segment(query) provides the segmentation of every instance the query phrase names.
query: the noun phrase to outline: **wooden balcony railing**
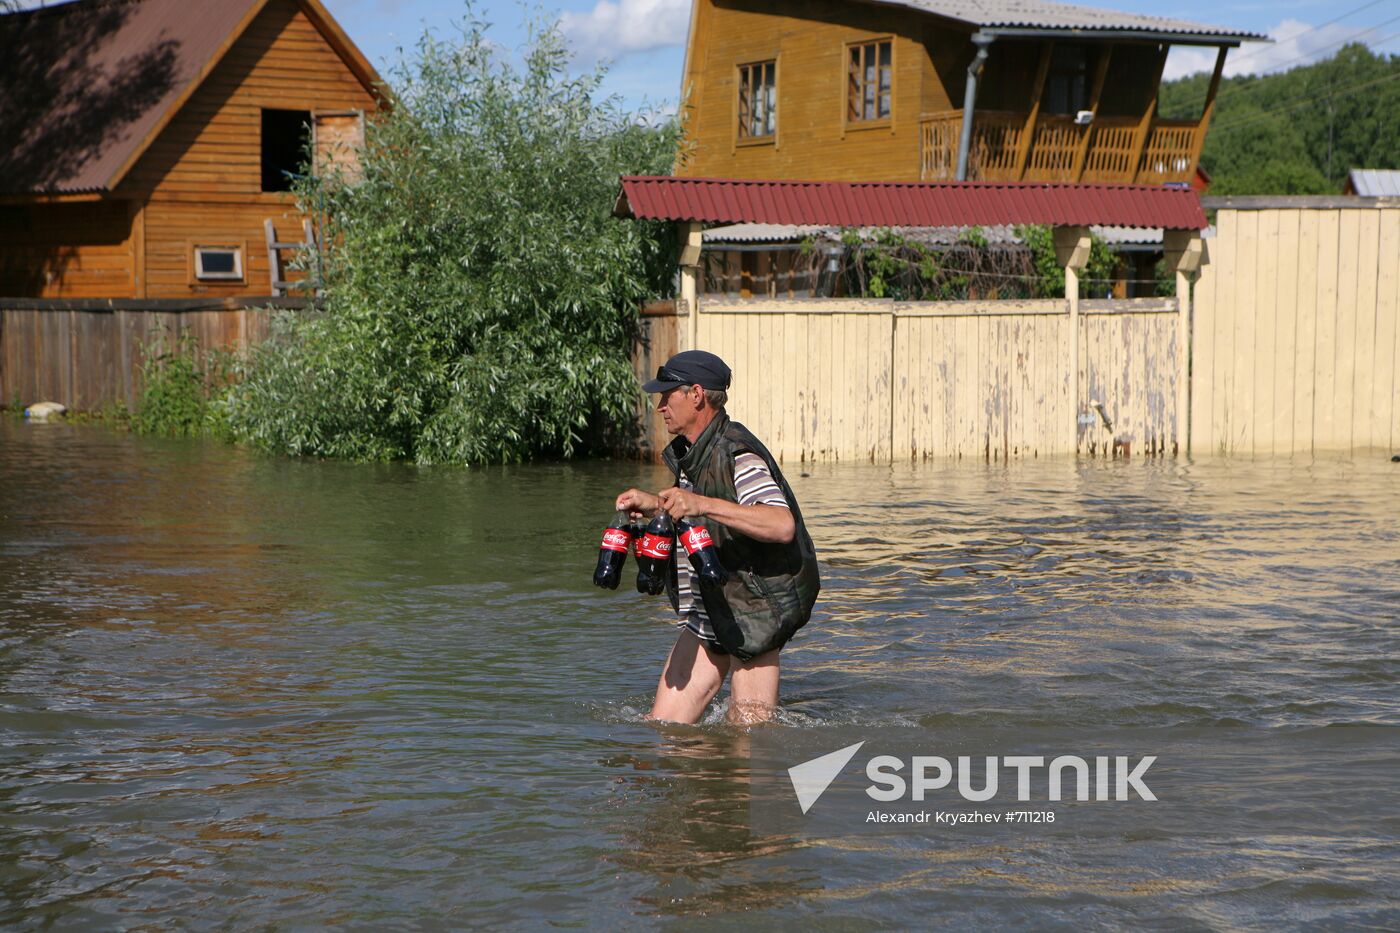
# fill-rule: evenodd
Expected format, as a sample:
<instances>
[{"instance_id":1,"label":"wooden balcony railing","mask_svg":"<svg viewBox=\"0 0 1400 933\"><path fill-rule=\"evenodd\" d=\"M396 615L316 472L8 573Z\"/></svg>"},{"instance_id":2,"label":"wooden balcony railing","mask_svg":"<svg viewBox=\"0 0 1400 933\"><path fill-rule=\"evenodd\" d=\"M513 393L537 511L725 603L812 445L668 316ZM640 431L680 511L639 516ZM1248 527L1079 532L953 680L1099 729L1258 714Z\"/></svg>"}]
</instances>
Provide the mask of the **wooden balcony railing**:
<instances>
[{"instance_id":1,"label":"wooden balcony railing","mask_svg":"<svg viewBox=\"0 0 1400 933\"><path fill-rule=\"evenodd\" d=\"M1029 114L979 110L974 117L968 164L968 179L990 181L1068 181L1154 184L1191 181L1199 154L1201 136L1197 122L1100 117L1088 125L1077 125L1070 116L1040 115L1031 126ZM955 179L962 124L961 110L925 115L921 122L921 178L927 181Z\"/></svg>"}]
</instances>

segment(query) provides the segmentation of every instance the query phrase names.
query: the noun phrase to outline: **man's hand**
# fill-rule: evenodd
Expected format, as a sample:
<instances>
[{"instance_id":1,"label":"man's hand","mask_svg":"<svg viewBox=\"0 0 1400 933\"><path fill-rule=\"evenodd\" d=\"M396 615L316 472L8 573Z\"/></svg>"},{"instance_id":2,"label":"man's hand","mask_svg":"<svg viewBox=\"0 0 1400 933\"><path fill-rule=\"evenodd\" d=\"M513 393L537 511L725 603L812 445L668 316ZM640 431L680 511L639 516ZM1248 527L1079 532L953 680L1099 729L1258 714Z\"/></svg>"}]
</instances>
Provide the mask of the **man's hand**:
<instances>
[{"instance_id":1,"label":"man's hand","mask_svg":"<svg viewBox=\"0 0 1400 933\"><path fill-rule=\"evenodd\" d=\"M615 506L616 510L629 512L630 517L634 520L648 517L663 506L658 496L632 487L617 497Z\"/></svg>"},{"instance_id":2,"label":"man's hand","mask_svg":"<svg viewBox=\"0 0 1400 933\"><path fill-rule=\"evenodd\" d=\"M707 515L707 507L712 500L708 497L702 496L693 491L676 487L672 487L660 492L659 499L661 504L675 521L687 517L703 517Z\"/></svg>"}]
</instances>

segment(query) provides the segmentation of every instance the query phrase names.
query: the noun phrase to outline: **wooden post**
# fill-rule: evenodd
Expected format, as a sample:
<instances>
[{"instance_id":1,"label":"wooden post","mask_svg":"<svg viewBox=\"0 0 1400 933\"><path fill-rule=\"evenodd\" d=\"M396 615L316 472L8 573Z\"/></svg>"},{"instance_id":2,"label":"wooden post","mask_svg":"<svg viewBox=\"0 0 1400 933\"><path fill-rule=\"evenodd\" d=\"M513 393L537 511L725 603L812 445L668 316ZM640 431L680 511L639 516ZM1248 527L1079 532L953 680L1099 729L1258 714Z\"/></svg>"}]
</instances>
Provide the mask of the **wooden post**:
<instances>
[{"instance_id":1,"label":"wooden post","mask_svg":"<svg viewBox=\"0 0 1400 933\"><path fill-rule=\"evenodd\" d=\"M1204 244L1199 231L1189 230L1166 230L1164 237L1164 249L1167 265L1174 270L1176 278L1178 313L1176 340L1177 363L1176 422L1176 452L1178 456L1190 454L1190 390L1192 341L1190 337L1193 308L1192 284L1199 274L1201 266L1207 261Z\"/></svg>"},{"instance_id":2,"label":"wooden post","mask_svg":"<svg viewBox=\"0 0 1400 933\"><path fill-rule=\"evenodd\" d=\"M1155 119L1160 95L1160 83L1170 47L1164 43L1161 47L1156 68L1152 96L1139 123L1135 137L1133 160L1131 164L1128 181L1136 184L1142 172L1142 163L1145 149L1150 137L1153 123Z\"/></svg>"},{"instance_id":3,"label":"wooden post","mask_svg":"<svg viewBox=\"0 0 1400 933\"><path fill-rule=\"evenodd\" d=\"M1090 111L1096 115L1100 103L1102 90L1114 48L1110 45L1099 55L1090 101ZM1072 172L1075 183L1081 182L1087 160L1087 154L1090 143L1095 131L1095 124L1091 121L1086 127L1075 156Z\"/></svg>"},{"instance_id":4,"label":"wooden post","mask_svg":"<svg viewBox=\"0 0 1400 933\"><path fill-rule=\"evenodd\" d=\"M131 241L132 283L132 298L145 298L147 293L145 220L144 222L145 201L132 200L128 207L130 221L129 234Z\"/></svg>"},{"instance_id":5,"label":"wooden post","mask_svg":"<svg viewBox=\"0 0 1400 933\"><path fill-rule=\"evenodd\" d=\"M1073 419L1070 436L1075 439L1074 447L1076 452L1078 447L1078 420L1080 413L1079 380L1079 271L1087 266L1092 245L1092 239L1088 226L1056 227L1053 232L1057 257L1065 271L1065 295L1069 308L1068 326L1069 332L1069 388L1070 414Z\"/></svg>"},{"instance_id":6,"label":"wooden post","mask_svg":"<svg viewBox=\"0 0 1400 933\"><path fill-rule=\"evenodd\" d=\"M1019 143L1014 171L1013 180L1018 182L1023 180L1025 171L1033 141L1041 105L1044 88L1051 62L1054 45L1053 40L1043 44L1042 52L1034 85L1032 104Z\"/></svg>"},{"instance_id":7,"label":"wooden post","mask_svg":"<svg viewBox=\"0 0 1400 933\"><path fill-rule=\"evenodd\" d=\"M1213 111L1229 47L1221 46L1218 51L1216 63L1208 89L1207 97L1203 107L1202 114L1194 135L1191 174L1195 173L1203 146L1204 140Z\"/></svg>"},{"instance_id":8,"label":"wooden post","mask_svg":"<svg viewBox=\"0 0 1400 933\"><path fill-rule=\"evenodd\" d=\"M686 330L687 336L685 349L696 349L698 344L698 319L699 313L698 300L702 237L702 225L698 222L685 222L678 225L677 232L681 247L679 259L680 275L680 297L688 318Z\"/></svg>"}]
</instances>

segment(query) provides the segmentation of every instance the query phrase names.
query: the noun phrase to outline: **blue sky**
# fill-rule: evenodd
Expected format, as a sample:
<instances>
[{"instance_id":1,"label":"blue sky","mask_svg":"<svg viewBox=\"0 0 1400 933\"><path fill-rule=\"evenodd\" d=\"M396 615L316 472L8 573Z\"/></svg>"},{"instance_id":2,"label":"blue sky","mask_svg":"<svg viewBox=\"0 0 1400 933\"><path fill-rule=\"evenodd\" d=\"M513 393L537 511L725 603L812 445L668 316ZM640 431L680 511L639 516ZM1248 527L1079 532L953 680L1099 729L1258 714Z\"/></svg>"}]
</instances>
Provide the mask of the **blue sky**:
<instances>
[{"instance_id":1,"label":"blue sky","mask_svg":"<svg viewBox=\"0 0 1400 933\"><path fill-rule=\"evenodd\" d=\"M511 0L477 0L476 15L493 24L492 39L509 48L519 47L526 39L526 24L532 17L559 18L581 65L605 57L612 62L605 88L633 107L672 108L678 96L690 0L561 0L531 5ZM1279 40L1270 46L1248 45L1232 52L1226 73L1273 71L1325 58L1349 39L1359 39L1379 51L1400 52L1400 0L1342 0L1333 3L1310 0L1244 0L1240 2L1208 2L1193 0L1170 5L1146 0L1114 0L1113 9L1185 19L1268 34ZM352 38L382 71L400 46L410 46L426 27L448 35L467 10L463 0L323 0ZM1210 67L1214 50L1177 48L1168 62L1168 78Z\"/></svg>"}]
</instances>

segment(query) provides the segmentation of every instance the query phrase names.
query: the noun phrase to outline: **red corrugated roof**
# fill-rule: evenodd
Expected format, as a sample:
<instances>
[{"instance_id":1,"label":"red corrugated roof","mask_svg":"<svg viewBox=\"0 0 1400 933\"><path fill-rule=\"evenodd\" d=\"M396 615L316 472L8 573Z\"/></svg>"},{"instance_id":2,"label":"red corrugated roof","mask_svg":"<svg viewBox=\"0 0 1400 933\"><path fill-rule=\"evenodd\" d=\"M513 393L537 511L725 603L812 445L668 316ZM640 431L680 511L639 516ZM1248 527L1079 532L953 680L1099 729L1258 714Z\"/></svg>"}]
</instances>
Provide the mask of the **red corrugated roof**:
<instances>
[{"instance_id":1,"label":"red corrugated roof","mask_svg":"<svg viewBox=\"0 0 1400 933\"><path fill-rule=\"evenodd\" d=\"M1195 192L1188 188L1090 184L951 182L931 183L870 182L821 182L639 176L623 176L614 215L629 218L731 223L816 224L832 226L984 226L1005 224L1094 225L1202 230L1208 223Z\"/></svg>"}]
</instances>

